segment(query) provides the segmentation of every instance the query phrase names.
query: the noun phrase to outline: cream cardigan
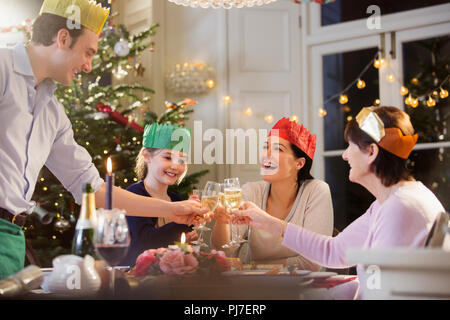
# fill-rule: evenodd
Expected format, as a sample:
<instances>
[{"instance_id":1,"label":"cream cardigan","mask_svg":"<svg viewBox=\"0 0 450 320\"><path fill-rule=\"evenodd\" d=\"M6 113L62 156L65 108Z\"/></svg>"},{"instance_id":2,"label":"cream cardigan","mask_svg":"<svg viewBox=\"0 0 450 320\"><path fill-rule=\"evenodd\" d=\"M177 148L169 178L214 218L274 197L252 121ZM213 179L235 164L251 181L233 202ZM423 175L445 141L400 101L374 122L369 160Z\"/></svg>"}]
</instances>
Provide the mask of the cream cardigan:
<instances>
[{"instance_id":1,"label":"cream cardigan","mask_svg":"<svg viewBox=\"0 0 450 320\"><path fill-rule=\"evenodd\" d=\"M306 180L301 186L291 210L285 219L288 222L320 234L331 236L333 231L333 210L330 190L328 184L320 180L313 179L311 180ZM241 246L238 252L231 253L227 251L227 254L238 255L244 263L248 263L253 260L271 260L287 258L287 265L296 265L299 269L314 270L319 270L321 266L308 260L294 251L282 245L280 240L276 237L265 231L245 226L239 226L240 233L244 238L248 238L248 243ZM242 188L242 193L244 201L252 201L265 211L271 184L264 181L246 183Z\"/></svg>"}]
</instances>

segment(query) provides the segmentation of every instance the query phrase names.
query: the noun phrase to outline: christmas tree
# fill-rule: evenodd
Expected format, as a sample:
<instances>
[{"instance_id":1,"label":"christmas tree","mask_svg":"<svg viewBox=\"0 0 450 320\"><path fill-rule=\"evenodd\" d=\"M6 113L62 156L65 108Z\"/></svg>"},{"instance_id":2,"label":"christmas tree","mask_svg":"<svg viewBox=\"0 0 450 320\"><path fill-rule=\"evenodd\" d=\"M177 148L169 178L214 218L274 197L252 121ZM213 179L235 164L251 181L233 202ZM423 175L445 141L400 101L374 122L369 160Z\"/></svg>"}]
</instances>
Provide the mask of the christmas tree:
<instances>
[{"instance_id":1,"label":"christmas tree","mask_svg":"<svg viewBox=\"0 0 450 320\"><path fill-rule=\"evenodd\" d=\"M450 58L448 54L450 47L450 36L445 36L412 42L405 45L404 51L405 63L408 67L405 76L406 81L404 93L406 105L405 109L410 116L415 129L419 135L419 143L438 143L450 140L450 102L448 97L450 70ZM411 153L409 164L415 178L421 181L435 193L446 209L450 208L450 200L447 195L450 188L450 153L448 148L441 147L424 150L415 150ZM410 103L410 97L417 99L416 103Z\"/></svg>"},{"instance_id":2,"label":"christmas tree","mask_svg":"<svg viewBox=\"0 0 450 320\"><path fill-rule=\"evenodd\" d=\"M154 90L138 84L127 84L111 85L112 75L118 79L122 78L129 72L134 72L136 76L142 76L145 70L140 61L140 55L146 50L154 51L154 44L151 37L155 35L158 23L136 34L130 34L124 25L115 26L111 17L107 22L100 36L97 53L92 62L92 73L82 74L67 87L58 85L55 95L64 107L67 114L72 123L75 140L89 152L95 165L103 177L106 171L106 159L110 156L113 162L117 186L124 188L137 181L134 169L136 158L141 148L143 127L154 122L182 125L192 111L191 106L196 103L189 99L177 103L166 102L167 111L159 116L148 108ZM24 229L27 240L35 251L43 267L51 267L53 257L70 253L73 235L79 209L72 196L45 166L40 173L33 198L38 203L35 211L29 218ZM202 171L186 176L179 186L171 186L171 190L176 191L186 198L200 177L208 172Z\"/></svg>"}]
</instances>

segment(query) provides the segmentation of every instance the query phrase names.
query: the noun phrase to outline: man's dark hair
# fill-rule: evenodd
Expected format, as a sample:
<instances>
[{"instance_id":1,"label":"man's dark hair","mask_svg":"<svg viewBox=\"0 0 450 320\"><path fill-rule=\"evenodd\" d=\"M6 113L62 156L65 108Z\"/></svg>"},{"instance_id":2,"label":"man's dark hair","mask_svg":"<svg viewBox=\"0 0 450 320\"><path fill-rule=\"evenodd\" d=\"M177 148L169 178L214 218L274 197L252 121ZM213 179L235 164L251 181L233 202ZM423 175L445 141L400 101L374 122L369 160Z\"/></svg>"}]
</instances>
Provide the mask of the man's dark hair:
<instances>
[{"instance_id":1,"label":"man's dark hair","mask_svg":"<svg viewBox=\"0 0 450 320\"><path fill-rule=\"evenodd\" d=\"M68 28L68 19L61 17L57 15L47 13L43 13L34 21L32 29L32 36L31 41L37 44L41 44L45 46L49 46L53 44L54 38L58 33L60 29L67 29L70 35L73 40L70 47L71 49L75 44L77 39L83 32L84 27L80 25L80 28ZM74 25L75 21L71 24Z\"/></svg>"}]
</instances>

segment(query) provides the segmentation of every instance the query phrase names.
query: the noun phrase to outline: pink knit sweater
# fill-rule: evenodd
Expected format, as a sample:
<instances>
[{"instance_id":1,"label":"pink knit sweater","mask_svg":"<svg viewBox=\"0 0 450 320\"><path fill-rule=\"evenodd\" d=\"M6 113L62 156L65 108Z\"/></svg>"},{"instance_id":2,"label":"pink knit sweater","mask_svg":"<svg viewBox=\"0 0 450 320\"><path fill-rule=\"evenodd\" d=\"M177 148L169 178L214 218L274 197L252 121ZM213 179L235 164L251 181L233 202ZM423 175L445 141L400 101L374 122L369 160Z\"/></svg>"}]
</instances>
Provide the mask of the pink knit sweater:
<instances>
[{"instance_id":1,"label":"pink knit sweater","mask_svg":"<svg viewBox=\"0 0 450 320\"><path fill-rule=\"evenodd\" d=\"M385 201L381 203L376 200L363 215L353 222L335 238L315 233L293 224L288 223L283 240L283 245L297 252L308 259L329 268L345 268L353 266L345 262L346 251L350 248L365 248L418 247L423 246L434 221L439 213L445 211L442 205L432 192L420 182L412 181L401 187ZM357 270L360 283L365 279L365 270L358 265Z\"/></svg>"}]
</instances>

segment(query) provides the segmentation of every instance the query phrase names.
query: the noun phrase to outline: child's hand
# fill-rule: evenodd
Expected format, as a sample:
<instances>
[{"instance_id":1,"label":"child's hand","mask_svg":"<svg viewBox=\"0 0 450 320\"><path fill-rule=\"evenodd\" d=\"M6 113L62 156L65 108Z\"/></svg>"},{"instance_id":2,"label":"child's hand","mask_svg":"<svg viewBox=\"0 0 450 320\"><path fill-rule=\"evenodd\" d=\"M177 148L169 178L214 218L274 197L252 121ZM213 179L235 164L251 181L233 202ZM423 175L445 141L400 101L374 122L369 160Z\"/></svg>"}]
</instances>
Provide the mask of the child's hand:
<instances>
[{"instance_id":1,"label":"child's hand","mask_svg":"<svg viewBox=\"0 0 450 320\"><path fill-rule=\"evenodd\" d=\"M184 201L180 201L171 203L173 210L171 215L169 218L173 221L179 224L184 224L189 225L193 224L194 220L204 216L208 211L208 209L202 209L200 203L194 200L188 200Z\"/></svg>"},{"instance_id":2,"label":"child's hand","mask_svg":"<svg viewBox=\"0 0 450 320\"><path fill-rule=\"evenodd\" d=\"M198 239L198 235L196 231L194 230L186 234L186 242L189 243L193 241L199 240Z\"/></svg>"},{"instance_id":3,"label":"child's hand","mask_svg":"<svg viewBox=\"0 0 450 320\"><path fill-rule=\"evenodd\" d=\"M200 202L200 200L198 196L199 195L191 195L188 200L191 200Z\"/></svg>"},{"instance_id":4,"label":"child's hand","mask_svg":"<svg viewBox=\"0 0 450 320\"><path fill-rule=\"evenodd\" d=\"M193 222L194 226L198 226L202 224L204 224L211 221L213 216L214 216L214 213L210 212L208 212L202 216L196 216L193 220Z\"/></svg>"}]
</instances>

